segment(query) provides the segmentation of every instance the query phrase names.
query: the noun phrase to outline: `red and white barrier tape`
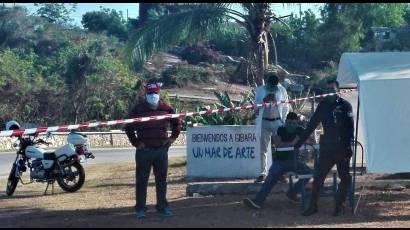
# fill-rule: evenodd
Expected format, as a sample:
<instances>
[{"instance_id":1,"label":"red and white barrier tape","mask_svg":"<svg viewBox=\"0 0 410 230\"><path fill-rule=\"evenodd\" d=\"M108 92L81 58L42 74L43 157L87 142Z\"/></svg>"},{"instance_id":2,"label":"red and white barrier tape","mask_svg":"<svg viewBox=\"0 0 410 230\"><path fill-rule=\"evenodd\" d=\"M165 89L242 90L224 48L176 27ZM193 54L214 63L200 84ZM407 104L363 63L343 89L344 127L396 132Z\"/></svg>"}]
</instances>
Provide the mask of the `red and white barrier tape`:
<instances>
[{"instance_id":1,"label":"red and white barrier tape","mask_svg":"<svg viewBox=\"0 0 410 230\"><path fill-rule=\"evenodd\" d=\"M171 114L165 115L136 118L98 122L83 124L68 125L48 127L41 127L29 129L24 129L5 131L0 131L0 136L17 136L33 134L39 133L54 132L66 132L70 130L74 130L82 128L89 128L109 126L124 124L145 122L155 120L159 120L177 118L181 118L192 117L200 115L219 113L231 112L258 108L262 107L266 107L270 105L277 105L285 103L295 103L296 101L300 101L308 99L319 98L323 98L330 95L334 95L337 93L332 93L328 94L322 94L320 95L296 99L284 100L274 102L242 106L227 108L222 108L211 110L211 109L198 112L185 112L177 114ZM355 91L355 89L348 89L346 90L341 90L341 93Z\"/></svg>"}]
</instances>

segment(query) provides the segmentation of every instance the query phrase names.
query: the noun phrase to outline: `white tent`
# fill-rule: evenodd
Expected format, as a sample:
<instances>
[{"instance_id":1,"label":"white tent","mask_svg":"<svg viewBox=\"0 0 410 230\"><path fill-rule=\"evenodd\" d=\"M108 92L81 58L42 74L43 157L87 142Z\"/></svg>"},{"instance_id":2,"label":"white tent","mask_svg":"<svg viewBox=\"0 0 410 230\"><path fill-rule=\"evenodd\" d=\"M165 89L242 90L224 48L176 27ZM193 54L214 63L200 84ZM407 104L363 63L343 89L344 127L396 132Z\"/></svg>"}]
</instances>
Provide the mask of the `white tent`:
<instances>
[{"instance_id":1,"label":"white tent","mask_svg":"<svg viewBox=\"0 0 410 230\"><path fill-rule=\"evenodd\" d=\"M407 152L410 141L410 107L407 103L408 97L410 90L410 52L382 52L380 53L344 53L341 58L337 78L342 88L347 87L357 87L359 92L360 109L359 110L359 132L358 139L364 144L366 168L370 172L387 173L410 172L410 153Z\"/></svg>"}]
</instances>

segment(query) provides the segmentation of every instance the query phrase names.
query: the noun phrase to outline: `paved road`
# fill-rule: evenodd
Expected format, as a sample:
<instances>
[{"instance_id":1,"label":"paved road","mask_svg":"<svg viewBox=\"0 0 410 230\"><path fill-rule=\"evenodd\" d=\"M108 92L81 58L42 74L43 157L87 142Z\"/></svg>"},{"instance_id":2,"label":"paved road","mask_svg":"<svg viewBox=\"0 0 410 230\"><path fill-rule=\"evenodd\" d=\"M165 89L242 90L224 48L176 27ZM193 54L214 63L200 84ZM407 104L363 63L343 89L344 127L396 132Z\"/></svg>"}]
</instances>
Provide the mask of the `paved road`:
<instances>
[{"instance_id":1,"label":"paved road","mask_svg":"<svg viewBox=\"0 0 410 230\"><path fill-rule=\"evenodd\" d=\"M111 162L134 161L135 148L107 148L103 149L93 149L92 151L97 158L88 160L87 164L109 163ZM16 154L11 152L9 153L0 153L0 177L8 176L8 174L11 168L12 162L14 161ZM185 145L180 147L171 147L169 151L169 157L182 156L186 156L186 149Z\"/></svg>"}]
</instances>

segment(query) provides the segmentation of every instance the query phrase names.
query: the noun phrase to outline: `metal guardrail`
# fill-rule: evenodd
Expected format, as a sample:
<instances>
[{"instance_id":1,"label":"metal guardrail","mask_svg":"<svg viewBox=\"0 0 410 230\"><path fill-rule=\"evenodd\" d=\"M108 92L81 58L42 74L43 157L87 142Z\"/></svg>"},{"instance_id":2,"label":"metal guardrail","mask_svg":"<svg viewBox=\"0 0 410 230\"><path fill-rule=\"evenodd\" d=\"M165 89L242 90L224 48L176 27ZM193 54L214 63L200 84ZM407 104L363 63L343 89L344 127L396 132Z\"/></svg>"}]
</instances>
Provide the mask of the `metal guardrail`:
<instances>
[{"instance_id":1,"label":"metal guardrail","mask_svg":"<svg viewBox=\"0 0 410 230\"><path fill-rule=\"evenodd\" d=\"M109 142L110 146L114 147L114 135L125 135L125 132L121 130L111 130L113 131L93 132L76 132L78 133L89 136L91 136L96 135L94 136L101 135L109 135ZM71 132L51 132L52 134L52 136L66 136ZM186 136L186 131L181 131L181 133L179 134ZM45 136L48 134L44 133L42 133L38 135ZM168 131L168 134L171 134L172 132L173 131ZM185 140L186 141L181 141L184 143L187 141ZM176 143L175 143L177 145L181 145Z\"/></svg>"}]
</instances>

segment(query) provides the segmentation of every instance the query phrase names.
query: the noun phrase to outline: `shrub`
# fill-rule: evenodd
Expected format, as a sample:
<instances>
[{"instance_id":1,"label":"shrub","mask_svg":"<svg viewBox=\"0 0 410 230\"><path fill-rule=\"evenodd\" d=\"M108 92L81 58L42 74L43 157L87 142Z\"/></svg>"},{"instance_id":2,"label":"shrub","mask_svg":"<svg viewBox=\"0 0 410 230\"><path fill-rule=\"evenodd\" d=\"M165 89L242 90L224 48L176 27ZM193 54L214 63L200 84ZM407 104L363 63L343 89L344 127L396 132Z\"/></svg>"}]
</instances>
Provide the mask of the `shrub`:
<instances>
[{"instance_id":1,"label":"shrub","mask_svg":"<svg viewBox=\"0 0 410 230\"><path fill-rule=\"evenodd\" d=\"M169 86L172 85L176 85L180 87L187 85L190 82L206 82L209 78L209 72L205 67L189 65L179 64L169 68L162 73L162 77L163 83Z\"/></svg>"},{"instance_id":2,"label":"shrub","mask_svg":"<svg viewBox=\"0 0 410 230\"><path fill-rule=\"evenodd\" d=\"M214 50L209 47L204 45L204 44L199 43L197 44L191 45L186 47L181 53L181 58L185 60L190 64L194 64L195 65L201 62L205 62L214 64L222 62L224 60L224 56L219 52Z\"/></svg>"}]
</instances>

